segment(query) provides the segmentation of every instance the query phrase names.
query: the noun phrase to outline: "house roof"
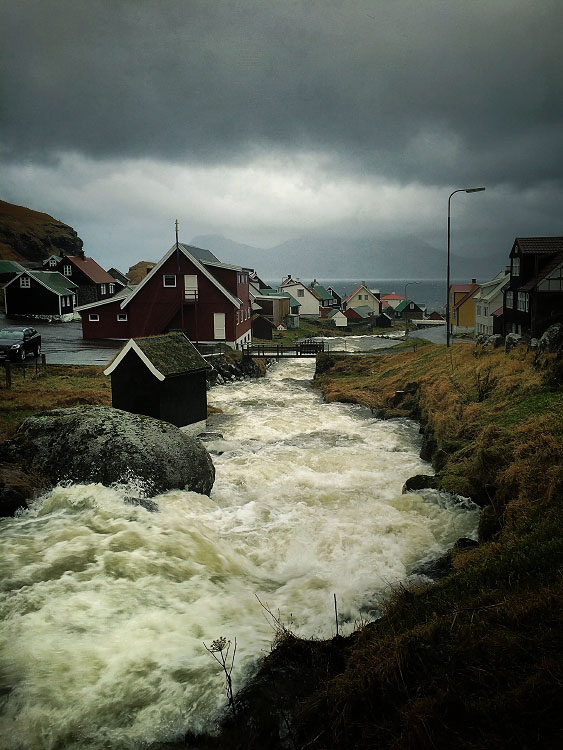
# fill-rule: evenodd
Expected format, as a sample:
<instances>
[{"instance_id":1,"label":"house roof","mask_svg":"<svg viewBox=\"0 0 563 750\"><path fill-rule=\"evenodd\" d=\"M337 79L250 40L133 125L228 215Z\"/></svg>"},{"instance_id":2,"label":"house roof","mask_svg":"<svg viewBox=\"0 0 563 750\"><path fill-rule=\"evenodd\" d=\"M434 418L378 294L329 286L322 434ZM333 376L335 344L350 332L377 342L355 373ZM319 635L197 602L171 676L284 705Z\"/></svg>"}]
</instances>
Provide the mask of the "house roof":
<instances>
[{"instance_id":1,"label":"house roof","mask_svg":"<svg viewBox=\"0 0 563 750\"><path fill-rule=\"evenodd\" d=\"M403 296L395 293L391 293L389 294L385 294L381 296L381 300L403 300L406 298Z\"/></svg>"},{"instance_id":2,"label":"house roof","mask_svg":"<svg viewBox=\"0 0 563 750\"><path fill-rule=\"evenodd\" d=\"M319 284L315 284L310 286L318 296L321 300L333 299L333 295L323 286Z\"/></svg>"},{"instance_id":3,"label":"house roof","mask_svg":"<svg viewBox=\"0 0 563 750\"><path fill-rule=\"evenodd\" d=\"M563 251L563 236L556 236L554 237L530 237L526 238L518 237L515 240L515 244L517 244L521 252L526 253L532 253L536 254L541 253L558 253Z\"/></svg>"},{"instance_id":4,"label":"house roof","mask_svg":"<svg viewBox=\"0 0 563 750\"><path fill-rule=\"evenodd\" d=\"M455 293L462 293L464 294L472 290L478 286L472 283L465 283L463 284L452 284L450 288Z\"/></svg>"},{"instance_id":5,"label":"house roof","mask_svg":"<svg viewBox=\"0 0 563 750\"><path fill-rule=\"evenodd\" d=\"M502 315L503 313L503 307L501 306L493 312L492 313L491 315L494 317L498 317Z\"/></svg>"},{"instance_id":6,"label":"house roof","mask_svg":"<svg viewBox=\"0 0 563 750\"><path fill-rule=\"evenodd\" d=\"M504 271L500 273L493 279L480 285L478 292L474 296L474 298L487 302L491 300L496 294L500 292L510 279L510 273Z\"/></svg>"},{"instance_id":7,"label":"house roof","mask_svg":"<svg viewBox=\"0 0 563 750\"><path fill-rule=\"evenodd\" d=\"M196 256L192 254L191 250L201 250L178 242L180 250L213 285L222 292L227 299L239 310L242 305L241 300L230 292L207 268L205 263L199 260ZM157 272L176 250L176 245L174 244L158 263L149 271L145 277L132 293L121 302L122 310L130 301ZM208 253L211 255L210 251L203 250L204 254Z\"/></svg>"},{"instance_id":8,"label":"house roof","mask_svg":"<svg viewBox=\"0 0 563 750\"><path fill-rule=\"evenodd\" d=\"M17 273L21 272L25 270L23 266L19 262L15 261L5 260L0 260L0 274L13 273Z\"/></svg>"},{"instance_id":9,"label":"house roof","mask_svg":"<svg viewBox=\"0 0 563 750\"><path fill-rule=\"evenodd\" d=\"M371 316L375 313L370 307L365 305L349 308L353 310L363 318L366 318Z\"/></svg>"},{"instance_id":10,"label":"house roof","mask_svg":"<svg viewBox=\"0 0 563 750\"><path fill-rule=\"evenodd\" d=\"M117 269L112 267L107 272L116 280L126 285L130 284L130 280L128 276Z\"/></svg>"},{"instance_id":11,"label":"house roof","mask_svg":"<svg viewBox=\"0 0 563 750\"><path fill-rule=\"evenodd\" d=\"M403 299L403 301L398 304L395 309L395 312L401 312L407 308L410 304L411 304L415 305L420 311L422 307L412 300L408 299Z\"/></svg>"},{"instance_id":12,"label":"house roof","mask_svg":"<svg viewBox=\"0 0 563 750\"><path fill-rule=\"evenodd\" d=\"M28 275L36 280L40 284L56 294L60 296L65 296L74 292L78 285L73 282L62 274L56 271L26 270L20 273L4 286L8 286L24 275Z\"/></svg>"},{"instance_id":13,"label":"house roof","mask_svg":"<svg viewBox=\"0 0 563 750\"><path fill-rule=\"evenodd\" d=\"M168 377L185 373L211 369L211 365L206 361L189 340L182 332L171 332L166 334L129 340L112 362L104 371L104 375L110 375L129 352L133 351L157 379L161 381Z\"/></svg>"},{"instance_id":14,"label":"house roof","mask_svg":"<svg viewBox=\"0 0 563 750\"><path fill-rule=\"evenodd\" d=\"M95 284L100 283L114 283L114 278L106 271L91 257L71 256L66 256L62 259L64 262L69 261Z\"/></svg>"},{"instance_id":15,"label":"house roof","mask_svg":"<svg viewBox=\"0 0 563 750\"><path fill-rule=\"evenodd\" d=\"M212 262L213 263L220 263L219 259L208 249L200 248L183 243L179 243L180 247L182 247L199 260L204 263Z\"/></svg>"}]
</instances>

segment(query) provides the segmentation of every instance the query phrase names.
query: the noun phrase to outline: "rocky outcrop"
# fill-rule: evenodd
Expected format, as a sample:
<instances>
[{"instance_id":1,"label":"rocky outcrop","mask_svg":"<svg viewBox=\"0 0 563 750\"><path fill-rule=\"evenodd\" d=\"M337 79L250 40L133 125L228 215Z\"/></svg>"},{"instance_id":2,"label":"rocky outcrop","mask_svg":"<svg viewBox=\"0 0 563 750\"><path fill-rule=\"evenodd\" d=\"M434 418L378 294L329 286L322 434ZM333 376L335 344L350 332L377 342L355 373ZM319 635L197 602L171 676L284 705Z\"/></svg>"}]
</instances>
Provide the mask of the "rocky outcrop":
<instances>
[{"instance_id":1,"label":"rocky outcrop","mask_svg":"<svg viewBox=\"0 0 563 750\"><path fill-rule=\"evenodd\" d=\"M402 494L409 492L415 492L422 489L440 489L440 483L441 479L439 475L428 475L418 474L408 479L404 484L402 490Z\"/></svg>"},{"instance_id":2,"label":"rocky outcrop","mask_svg":"<svg viewBox=\"0 0 563 750\"><path fill-rule=\"evenodd\" d=\"M216 385L222 385L228 382L250 378L257 378L263 376L269 363L262 359L260 360L241 356L234 360L225 356L214 356L206 359L213 368L207 372L207 385L208 389Z\"/></svg>"},{"instance_id":3,"label":"rocky outcrop","mask_svg":"<svg viewBox=\"0 0 563 750\"><path fill-rule=\"evenodd\" d=\"M55 219L49 215L2 201L0 201L0 259L37 262L47 258L51 255L77 255L82 249L83 243L73 228Z\"/></svg>"},{"instance_id":4,"label":"rocky outcrop","mask_svg":"<svg viewBox=\"0 0 563 750\"><path fill-rule=\"evenodd\" d=\"M544 381L550 388L559 389L563 387L563 326L560 322L550 326L543 334L539 340L534 361L534 366L539 370L544 370Z\"/></svg>"},{"instance_id":5,"label":"rocky outcrop","mask_svg":"<svg viewBox=\"0 0 563 750\"><path fill-rule=\"evenodd\" d=\"M104 406L81 407L44 411L28 418L19 427L13 438L0 445L0 460L19 467L24 471L31 470L42 475L46 484L52 486L61 481L70 481L80 483L99 482L107 486L139 480L145 497L150 497L174 489L183 489L209 495L213 485L215 472L210 455L202 444L169 423Z\"/></svg>"}]
</instances>

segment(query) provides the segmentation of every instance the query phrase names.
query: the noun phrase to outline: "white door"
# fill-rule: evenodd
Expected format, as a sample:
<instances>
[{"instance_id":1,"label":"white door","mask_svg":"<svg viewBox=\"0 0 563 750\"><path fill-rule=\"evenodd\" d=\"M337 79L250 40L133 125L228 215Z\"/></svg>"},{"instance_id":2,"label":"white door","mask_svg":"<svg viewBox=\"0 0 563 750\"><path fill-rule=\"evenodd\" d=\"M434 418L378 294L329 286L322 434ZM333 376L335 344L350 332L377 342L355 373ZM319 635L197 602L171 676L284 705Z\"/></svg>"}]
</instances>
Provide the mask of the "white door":
<instances>
[{"instance_id":1,"label":"white door","mask_svg":"<svg viewBox=\"0 0 563 750\"><path fill-rule=\"evenodd\" d=\"M185 300L197 300L198 282L197 275L184 275L184 280Z\"/></svg>"},{"instance_id":2,"label":"white door","mask_svg":"<svg viewBox=\"0 0 563 750\"><path fill-rule=\"evenodd\" d=\"M223 340L226 338L225 329L225 313L214 313L214 338Z\"/></svg>"}]
</instances>

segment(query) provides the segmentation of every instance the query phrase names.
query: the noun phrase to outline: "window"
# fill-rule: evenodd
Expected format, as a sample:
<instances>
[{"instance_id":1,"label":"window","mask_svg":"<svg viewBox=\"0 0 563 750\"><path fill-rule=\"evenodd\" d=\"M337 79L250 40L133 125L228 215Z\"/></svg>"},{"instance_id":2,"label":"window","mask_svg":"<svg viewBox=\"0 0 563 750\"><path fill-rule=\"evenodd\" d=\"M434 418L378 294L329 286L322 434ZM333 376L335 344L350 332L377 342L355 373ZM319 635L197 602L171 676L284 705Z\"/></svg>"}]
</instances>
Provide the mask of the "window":
<instances>
[{"instance_id":1,"label":"window","mask_svg":"<svg viewBox=\"0 0 563 750\"><path fill-rule=\"evenodd\" d=\"M52 258L49 261L48 265L52 268L52 267L56 266L57 262L56 259Z\"/></svg>"},{"instance_id":2,"label":"window","mask_svg":"<svg viewBox=\"0 0 563 750\"><path fill-rule=\"evenodd\" d=\"M512 260L512 267L511 271L513 276L519 276L520 274L520 258L515 256Z\"/></svg>"},{"instance_id":3,"label":"window","mask_svg":"<svg viewBox=\"0 0 563 750\"><path fill-rule=\"evenodd\" d=\"M512 309L513 305L513 292L511 291L507 291L506 294L505 300L505 304L506 308L511 309Z\"/></svg>"},{"instance_id":4,"label":"window","mask_svg":"<svg viewBox=\"0 0 563 750\"><path fill-rule=\"evenodd\" d=\"M476 314L477 316L481 316L482 312L482 309L480 305L477 305L476 308Z\"/></svg>"},{"instance_id":5,"label":"window","mask_svg":"<svg viewBox=\"0 0 563 750\"><path fill-rule=\"evenodd\" d=\"M412 311L414 308L414 303L410 303L409 307Z\"/></svg>"},{"instance_id":6,"label":"window","mask_svg":"<svg viewBox=\"0 0 563 750\"><path fill-rule=\"evenodd\" d=\"M99 314L95 313L90 313L88 317L89 322L98 322L99 320Z\"/></svg>"},{"instance_id":7,"label":"window","mask_svg":"<svg viewBox=\"0 0 563 750\"><path fill-rule=\"evenodd\" d=\"M115 284L111 283L109 285L109 292L110 294L114 294L115 290Z\"/></svg>"},{"instance_id":8,"label":"window","mask_svg":"<svg viewBox=\"0 0 563 750\"><path fill-rule=\"evenodd\" d=\"M126 313L118 313L117 316L117 321L120 322L126 322L128 318Z\"/></svg>"},{"instance_id":9,"label":"window","mask_svg":"<svg viewBox=\"0 0 563 750\"><path fill-rule=\"evenodd\" d=\"M300 297L304 297L304 289L298 289L297 292L297 296Z\"/></svg>"},{"instance_id":10,"label":"window","mask_svg":"<svg viewBox=\"0 0 563 750\"><path fill-rule=\"evenodd\" d=\"M63 274L67 276L71 276L72 274L72 269L71 265L67 264L66 263L63 267Z\"/></svg>"},{"instance_id":11,"label":"window","mask_svg":"<svg viewBox=\"0 0 563 750\"><path fill-rule=\"evenodd\" d=\"M107 293L107 289L106 284L101 284L100 287L100 292L103 296L104 295Z\"/></svg>"},{"instance_id":12,"label":"window","mask_svg":"<svg viewBox=\"0 0 563 750\"><path fill-rule=\"evenodd\" d=\"M529 308L529 297L527 293L523 292L518 292L517 309L524 312L528 312Z\"/></svg>"},{"instance_id":13,"label":"window","mask_svg":"<svg viewBox=\"0 0 563 750\"><path fill-rule=\"evenodd\" d=\"M164 274L163 277L163 286L166 287L176 287L176 275Z\"/></svg>"},{"instance_id":14,"label":"window","mask_svg":"<svg viewBox=\"0 0 563 750\"><path fill-rule=\"evenodd\" d=\"M239 312L237 309L236 314L236 323L238 326L239 322Z\"/></svg>"},{"instance_id":15,"label":"window","mask_svg":"<svg viewBox=\"0 0 563 750\"><path fill-rule=\"evenodd\" d=\"M30 277L28 276L21 276L20 279L20 288L30 288Z\"/></svg>"},{"instance_id":16,"label":"window","mask_svg":"<svg viewBox=\"0 0 563 750\"><path fill-rule=\"evenodd\" d=\"M197 275L184 275L184 297L186 300L190 300L194 301L198 299L198 279Z\"/></svg>"}]
</instances>

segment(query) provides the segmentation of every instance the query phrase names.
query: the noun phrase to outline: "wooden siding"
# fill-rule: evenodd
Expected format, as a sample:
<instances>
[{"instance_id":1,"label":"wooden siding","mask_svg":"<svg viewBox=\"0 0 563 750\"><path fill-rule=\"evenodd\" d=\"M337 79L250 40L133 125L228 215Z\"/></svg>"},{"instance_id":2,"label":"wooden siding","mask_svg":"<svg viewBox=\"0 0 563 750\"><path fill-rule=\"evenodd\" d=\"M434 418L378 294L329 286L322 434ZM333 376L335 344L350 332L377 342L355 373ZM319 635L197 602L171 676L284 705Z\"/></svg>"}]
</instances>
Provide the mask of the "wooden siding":
<instances>
[{"instance_id":1,"label":"wooden siding","mask_svg":"<svg viewBox=\"0 0 563 750\"><path fill-rule=\"evenodd\" d=\"M52 315L69 314L73 312L72 294L70 291L66 297L71 297L71 305L59 308L59 295L38 282L38 281L30 276L30 288L20 288L19 278L15 280L4 290L5 296L6 314L11 315L25 314Z\"/></svg>"}]
</instances>

